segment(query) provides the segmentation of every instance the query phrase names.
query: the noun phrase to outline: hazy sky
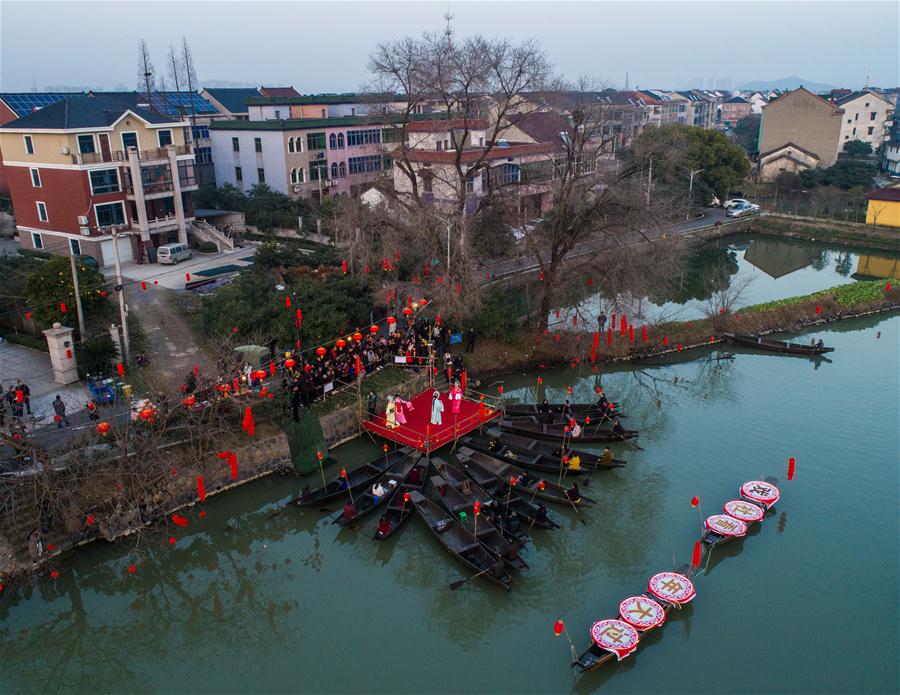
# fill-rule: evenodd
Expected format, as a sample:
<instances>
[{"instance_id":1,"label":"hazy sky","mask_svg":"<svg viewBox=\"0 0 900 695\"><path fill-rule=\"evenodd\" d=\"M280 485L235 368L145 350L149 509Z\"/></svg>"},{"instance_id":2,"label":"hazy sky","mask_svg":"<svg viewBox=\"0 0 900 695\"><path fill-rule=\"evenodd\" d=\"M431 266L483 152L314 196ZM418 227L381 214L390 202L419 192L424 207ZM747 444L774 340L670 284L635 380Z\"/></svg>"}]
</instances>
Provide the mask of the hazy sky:
<instances>
[{"instance_id":1,"label":"hazy sky","mask_svg":"<svg viewBox=\"0 0 900 695\"><path fill-rule=\"evenodd\" d=\"M485 2L451 1L456 33L538 39L561 75L571 78L587 74L611 86L622 87L627 70L631 87L736 86L748 81L798 76L807 81L861 88L869 69L873 85L894 86L900 83L900 4L895 2L530 2L517 1ZM53 2L0 0L0 91L25 91L50 85L90 86L98 88L136 87L136 42L143 36L150 47L157 70L161 70L169 43L188 36L201 83L209 79L272 85L291 85L301 92L353 91L367 79L366 58L376 42L443 29L447 2L264 2L215 0L208 2Z\"/></svg>"}]
</instances>

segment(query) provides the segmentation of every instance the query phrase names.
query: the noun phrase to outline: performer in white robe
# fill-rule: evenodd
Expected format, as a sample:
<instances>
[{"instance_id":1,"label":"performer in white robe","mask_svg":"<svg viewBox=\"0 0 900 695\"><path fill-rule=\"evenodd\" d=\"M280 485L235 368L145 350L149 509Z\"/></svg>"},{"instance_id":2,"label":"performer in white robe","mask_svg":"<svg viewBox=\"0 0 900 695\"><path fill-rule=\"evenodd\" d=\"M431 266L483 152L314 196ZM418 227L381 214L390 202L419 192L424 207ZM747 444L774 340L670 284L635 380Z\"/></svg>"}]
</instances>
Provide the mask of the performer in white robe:
<instances>
[{"instance_id":1,"label":"performer in white robe","mask_svg":"<svg viewBox=\"0 0 900 695\"><path fill-rule=\"evenodd\" d=\"M442 414L444 410L443 404L440 398L440 391L435 390L433 395L430 424L435 425L442 426Z\"/></svg>"}]
</instances>

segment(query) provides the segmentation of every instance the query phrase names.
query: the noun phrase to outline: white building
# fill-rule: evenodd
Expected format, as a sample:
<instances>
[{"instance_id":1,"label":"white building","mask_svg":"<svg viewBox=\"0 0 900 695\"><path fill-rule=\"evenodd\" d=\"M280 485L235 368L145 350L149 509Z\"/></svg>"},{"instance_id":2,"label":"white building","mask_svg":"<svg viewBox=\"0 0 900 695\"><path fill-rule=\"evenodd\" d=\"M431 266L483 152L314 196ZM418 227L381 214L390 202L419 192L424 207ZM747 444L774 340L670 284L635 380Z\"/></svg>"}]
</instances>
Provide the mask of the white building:
<instances>
[{"instance_id":1,"label":"white building","mask_svg":"<svg viewBox=\"0 0 900 695\"><path fill-rule=\"evenodd\" d=\"M858 140L871 144L873 152L877 151L880 146L887 140L892 122L893 105L879 94L869 91L857 91L837 100L836 104L844 111L840 136L840 144L841 150L847 142Z\"/></svg>"}]
</instances>

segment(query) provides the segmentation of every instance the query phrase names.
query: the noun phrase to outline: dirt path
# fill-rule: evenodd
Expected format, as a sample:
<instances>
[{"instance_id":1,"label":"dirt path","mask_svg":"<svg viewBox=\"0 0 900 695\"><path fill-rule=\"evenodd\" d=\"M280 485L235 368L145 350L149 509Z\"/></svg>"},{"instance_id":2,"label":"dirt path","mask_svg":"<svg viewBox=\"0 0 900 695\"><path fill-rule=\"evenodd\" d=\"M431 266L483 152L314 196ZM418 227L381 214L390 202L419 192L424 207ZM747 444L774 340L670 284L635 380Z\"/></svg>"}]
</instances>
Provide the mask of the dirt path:
<instances>
[{"instance_id":1,"label":"dirt path","mask_svg":"<svg viewBox=\"0 0 900 695\"><path fill-rule=\"evenodd\" d=\"M196 364L205 372L211 368L210 361L197 340L195 332L185 315L177 307L183 307L189 311L195 310L199 312L199 298L190 293L180 292L157 286L147 291L133 291L129 293L128 302L131 315L137 317L149 343L146 353L152 369L169 387L177 389Z\"/></svg>"}]
</instances>

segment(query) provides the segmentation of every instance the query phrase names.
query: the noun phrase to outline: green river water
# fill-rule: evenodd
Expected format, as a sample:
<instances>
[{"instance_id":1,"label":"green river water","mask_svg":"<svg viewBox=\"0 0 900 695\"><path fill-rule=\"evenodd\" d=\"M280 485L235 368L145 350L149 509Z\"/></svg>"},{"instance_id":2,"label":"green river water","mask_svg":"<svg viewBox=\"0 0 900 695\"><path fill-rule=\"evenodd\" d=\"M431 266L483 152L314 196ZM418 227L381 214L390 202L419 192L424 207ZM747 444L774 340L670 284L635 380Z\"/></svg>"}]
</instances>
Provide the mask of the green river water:
<instances>
[{"instance_id":1,"label":"green river water","mask_svg":"<svg viewBox=\"0 0 900 695\"><path fill-rule=\"evenodd\" d=\"M452 593L447 585L468 575L415 519L390 543L371 542L370 531L338 530L323 513L281 507L303 484L287 478L266 479L209 500L205 519L192 512L189 529L159 529L112 545L93 544L61 568L61 576L0 593L0 691L5 692L220 692L399 693L780 692L897 693L900 613L900 465L900 315L846 321L813 334L836 348L827 361L740 351L733 361L707 361L713 351L693 350L665 363L634 365L602 372L602 385L627 411L627 425L641 427L640 453L623 444L614 447L628 467L594 475L585 493L599 500L582 525L571 510L551 509L562 529L536 533L525 555L531 566L507 593L477 580ZM745 481L767 475L780 477L782 497L772 514L746 538L716 551L705 572L696 578L697 597L624 662L575 678L567 638L553 636L552 625L561 616L578 648L584 648L592 621L615 616L620 599L643 590L650 576L688 560L701 523L689 500L698 494L704 514L717 513ZM560 400L572 384L575 400L590 400L598 376L563 369L543 374L547 397ZM332 452L348 468L378 454L375 444L360 440ZM532 401L537 386L534 375L513 374L504 378L506 396ZM786 482L787 459L797 458L796 478Z\"/></svg>"}]
</instances>

